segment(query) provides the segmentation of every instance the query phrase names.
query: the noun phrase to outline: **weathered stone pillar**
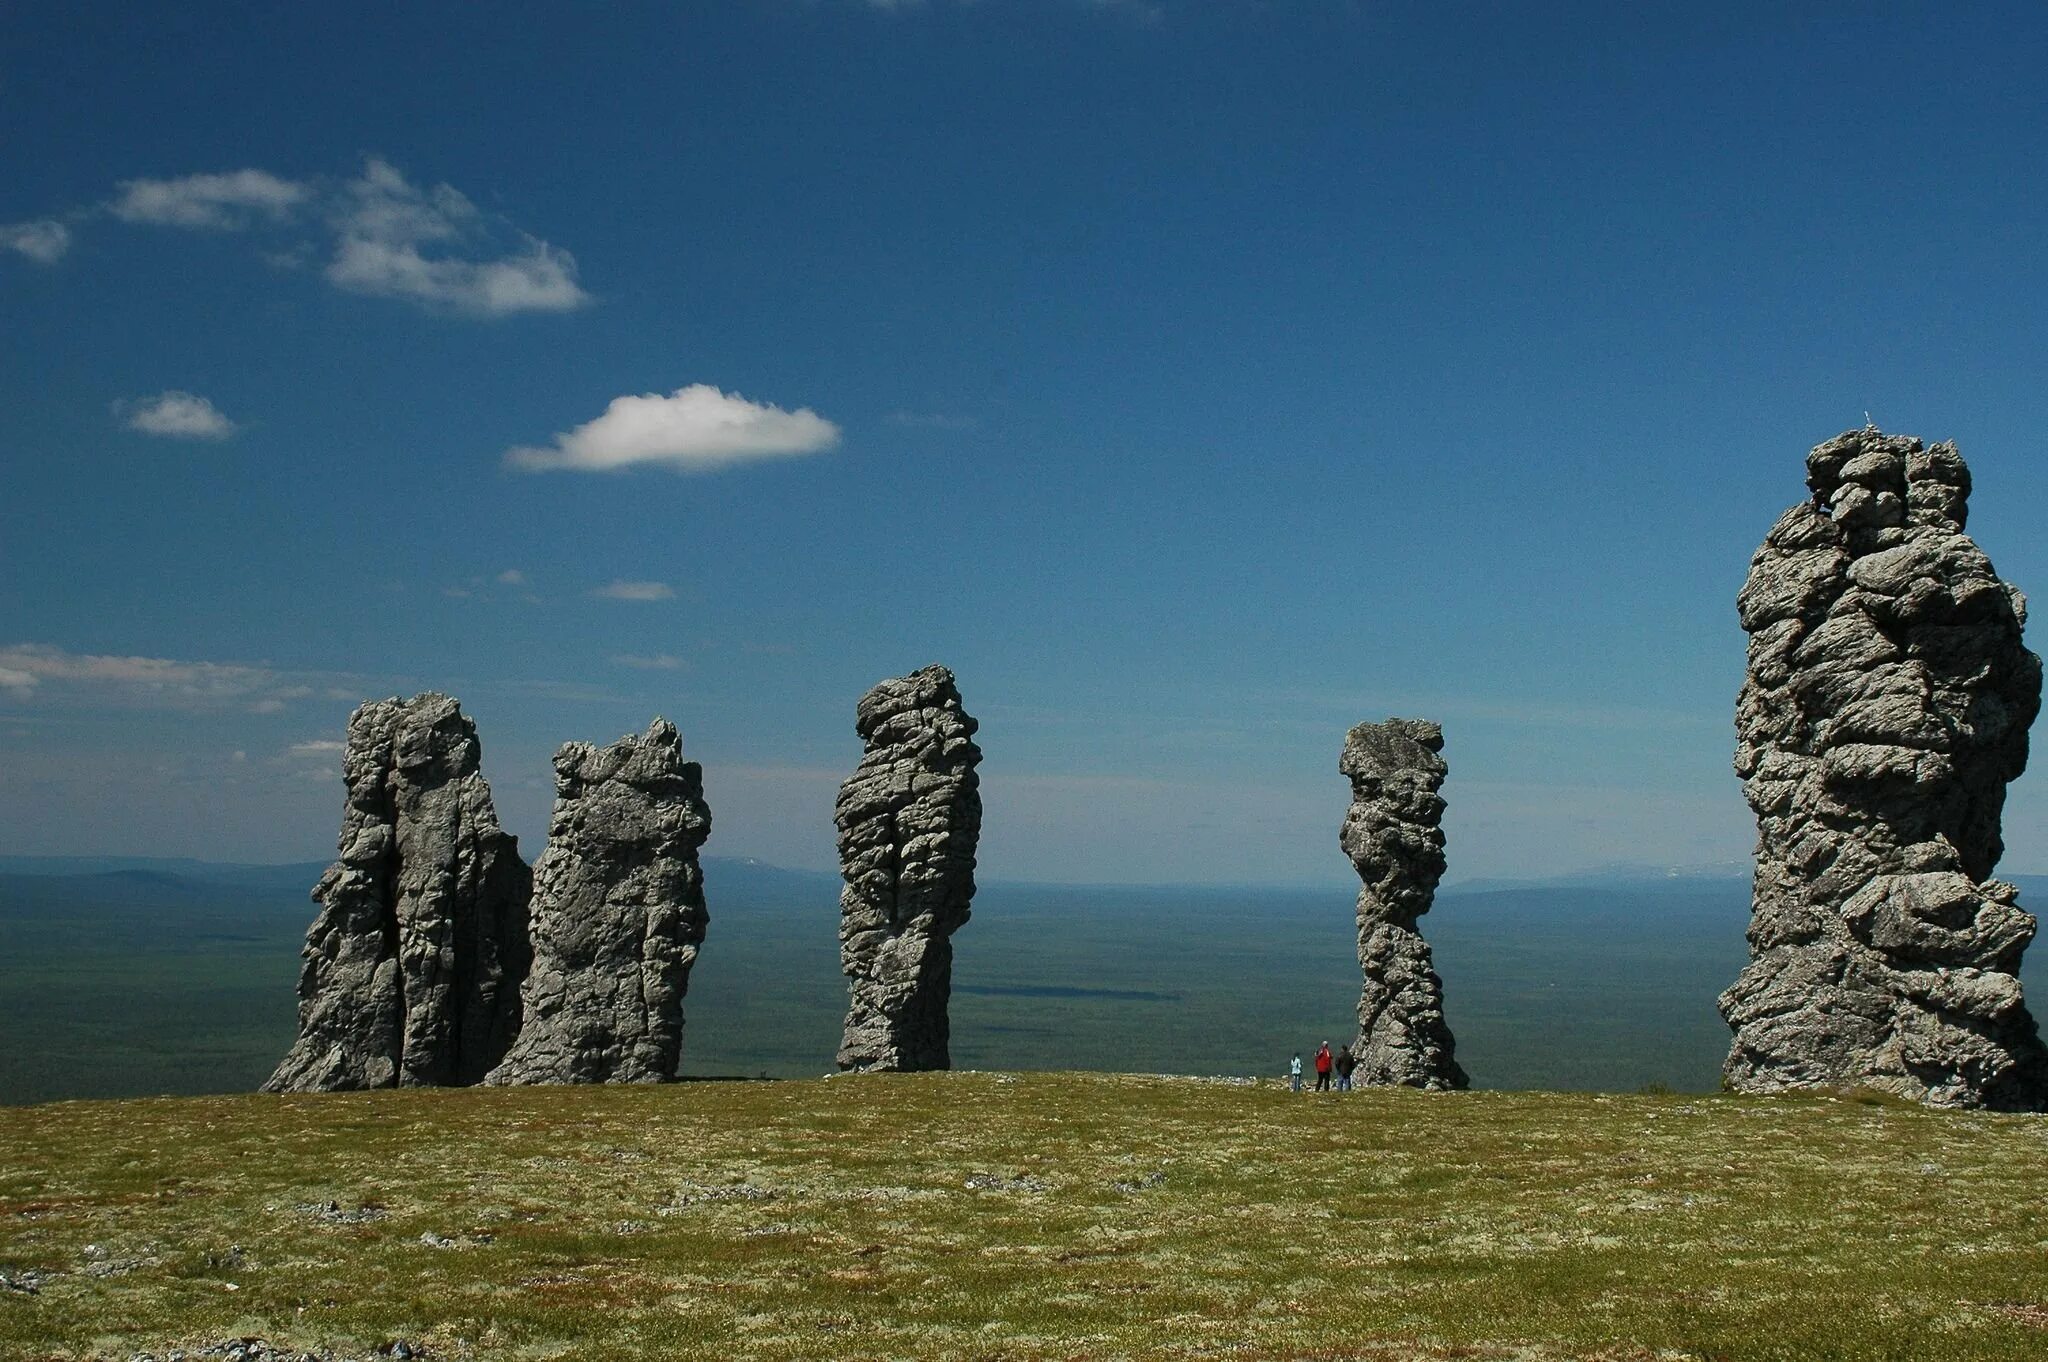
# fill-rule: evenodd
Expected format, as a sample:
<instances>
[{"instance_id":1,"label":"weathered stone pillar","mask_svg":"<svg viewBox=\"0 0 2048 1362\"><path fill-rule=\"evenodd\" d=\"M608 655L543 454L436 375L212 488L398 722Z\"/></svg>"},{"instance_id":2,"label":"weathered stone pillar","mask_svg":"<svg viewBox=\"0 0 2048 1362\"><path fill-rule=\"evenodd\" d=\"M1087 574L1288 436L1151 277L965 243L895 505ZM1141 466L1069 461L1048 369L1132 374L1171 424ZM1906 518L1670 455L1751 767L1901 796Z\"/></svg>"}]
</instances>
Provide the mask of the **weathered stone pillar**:
<instances>
[{"instance_id":1,"label":"weathered stone pillar","mask_svg":"<svg viewBox=\"0 0 2048 1362\"><path fill-rule=\"evenodd\" d=\"M982 754L972 739L978 725L964 711L951 671L935 665L873 687L857 705L857 730L867 749L859 766L840 791L835 812L843 877L840 937L843 970L849 980L850 1002L837 1062L842 1071L942 1070L950 1067L948 1014L952 933L968 919L982 811L975 768Z\"/></svg>"},{"instance_id":2,"label":"weathered stone pillar","mask_svg":"<svg viewBox=\"0 0 2048 1362\"><path fill-rule=\"evenodd\" d=\"M697 763L683 761L681 737L673 724L657 718L643 736L628 736L605 748L579 742L564 743L555 756L556 794L547 847L535 867L531 919L534 961L523 988L523 1026L509 1054L486 1081L494 1084L663 1082L674 1078L681 1055L684 995L708 921L698 853L712 826Z\"/></svg>"},{"instance_id":3,"label":"weathered stone pillar","mask_svg":"<svg viewBox=\"0 0 2048 1362\"><path fill-rule=\"evenodd\" d=\"M1784 513L1755 555L1737 607L1749 639L1748 672L1737 703L1735 767L1759 824L1748 966L1719 1002L1735 1035L1724 1077L1741 1092L1863 1084L1939 1106L2039 1110L2048 1098L2048 1063L2016 973L2035 926L2012 886L1989 878L2003 851L2000 828L2006 785L2026 767L2029 727L2040 707L2041 663L2022 643L2026 604L1964 532L1971 476L1953 446L1885 435L1872 426L1816 446L1806 461L1812 498Z\"/></svg>"},{"instance_id":4,"label":"weathered stone pillar","mask_svg":"<svg viewBox=\"0 0 2048 1362\"><path fill-rule=\"evenodd\" d=\"M1438 793L1449 769L1440 754L1443 741L1440 726L1422 720L1390 719L1381 724L1360 724L1348 732L1338 768L1351 780L1352 798L1339 841L1364 883L1356 907L1359 960L1363 975L1358 1036L1351 1047L1358 1062L1354 1083L1436 1089L1463 1089L1469 1080L1454 1058L1454 1042L1442 1011L1442 981L1434 971L1430 948L1418 932L1418 918L1428 911L1447 862L1440 820L1446 806Z\"/></svg>"},{"instance_id":5,"label":"weathered stone pillar","mask_svg":"<svg viewBox=\"0 0 2048 1362\"><path fill-rule=\"evenodd\" d=\"M500 1060L520 1027L519 990L529 962L526 916L531 873L517 854L516 839L500 828L481 767L475 727L452 697L431 692L363 704L350 718L343 764L347 792L338 858L312 893L321 906L304 947L298 1040L264 1086L269 1092L473 1084Z\"/></svg>"}]
</instances>

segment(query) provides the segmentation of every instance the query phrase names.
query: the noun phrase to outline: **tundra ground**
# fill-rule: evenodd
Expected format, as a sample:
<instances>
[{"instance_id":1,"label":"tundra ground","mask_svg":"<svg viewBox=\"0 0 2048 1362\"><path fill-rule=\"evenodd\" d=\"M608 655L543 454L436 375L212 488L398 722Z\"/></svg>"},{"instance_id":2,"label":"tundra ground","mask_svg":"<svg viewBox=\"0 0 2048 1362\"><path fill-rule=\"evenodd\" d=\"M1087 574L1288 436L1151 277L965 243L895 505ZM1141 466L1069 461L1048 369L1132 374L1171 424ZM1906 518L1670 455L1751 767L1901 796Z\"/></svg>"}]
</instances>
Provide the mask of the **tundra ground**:
<instances>
[{"instance_id":1,"label":"tundra ground","mask_svg":"<svg viewBox=\"0 0 2048 1362\"><path fill-rule=\"evenodd\" d=\"M1293 1095L1278 1085L1090 1074L950 1074L635 1088L419 1090L317 1096L177 1098L0 1109L0 1357L122 1358L250 1336L334 1357L369 1356L396 1343L431 1358L1383 1358L2040 1359L2048 1344L2048 1119L1931 1112L1877 1100L1521 1093Z\"/></svg>"}]
</instances>

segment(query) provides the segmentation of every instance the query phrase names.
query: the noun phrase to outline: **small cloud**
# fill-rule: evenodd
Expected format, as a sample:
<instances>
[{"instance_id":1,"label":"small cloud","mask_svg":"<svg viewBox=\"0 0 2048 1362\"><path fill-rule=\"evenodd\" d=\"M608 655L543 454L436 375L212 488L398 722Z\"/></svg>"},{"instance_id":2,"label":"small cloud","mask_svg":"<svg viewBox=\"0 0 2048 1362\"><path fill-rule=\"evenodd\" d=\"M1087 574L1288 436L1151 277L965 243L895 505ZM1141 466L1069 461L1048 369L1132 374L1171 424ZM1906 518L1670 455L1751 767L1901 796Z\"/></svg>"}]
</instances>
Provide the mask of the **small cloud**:
<instances>
[{"instance_id":1,"label":"small cloud","mask_svg":"<svg viewBox=\"0 0 2048 1362\"><path fill-rule=\"evenodd\" d=\"M0 226L0 251L12 250L44 264L53 263L68 250L72 231L65 223L105 215L128 223L224 232L269 229L269 239L253 254L279 272L297 271L324 257L323 278L343 291L397 298L437 311L492 318L527 312L569 310L595 301L578 283L573 256L479 208L451 185L416 186L387 161L372 157L357 178L341 181L326 177L295 181L258 169L119 182L111 201L67 214Z\"/></svg>"},{"instance_id":2,"label":"small cloud","mask_svg":"<svg viewBox=\"0 0 2048 1362\"><path fill-rule=\"evenodd\" d=\"M243 708L266 714L282 710L288 702L315 693L308 680L326 680L317 674L281 672L266 666L132 656L79 654L46 644L21 643L0 646L0 685L20 699L33 698L40 704L124 702L133 706L175 709Z\"/></svg>"},{"instance_id":3,"label":"small cloud","mask_svg":"<svg viewBox=\"0 0 2048 1362\"><path fill-rule=\"evenodd\" d=\"M601 416L555 438L554 449L520 447L507 451L507 465L526 470L614 471L644 464L662 465L679 472L704 471L747 462L816 454L839 444L841 428L807 408L789 411L774 405L756 403L708 384L693 384L665 396L653 393L615 397Z\"/></svg>"},{"instance_id":4,"label":"small cloud","mask_svg":"<svg viewBox=\"0 0 2048 1362\"><path fill-rule=\"evenodd\" d=\"M310 242L300 242L287 248L261 252L261 258L265 264L278 271L293 271L304 268L311 264L316 252L314 244Z\"/></svg>"},{"instance_id":5,"label":"small cloud","mask_svg":"<svg viewBox=\"0 0 2048 1362\"><path fill-rule=\"evenodd\" d=\"M666 583L655 581L614 580L606 586L594 589L589 594L595 597L622 601L649 602L673 599L675 591Z\"/></svg>"},{"instance_id":6,"label":"small cloud","mask_svg":"<svg viewBox=\"0 0 2048 1362\"><path fill-rule=\"evenodd\" d=\"M236 764L245 764L247 761L247 755L246 750L236 749L231 754L231 761Z\"/></svg>"},{"instance_id":7,"label":"small cloud","mask_svg":"<svg viewBox=\"0 0 2048 1362\"><path fill-rule=\"evenodd\" d=\"M47 218L0 226L0 248L14 251L40 264L52 265L68 251L70 243L70 229L61 221Z\"/></svg>"},{"instance_id":8,"label":"small cloud","mask_svg":"<svg viewBox=\"0 0 2048 1362\"><path fill-rule=\"evenodd\" d=\"M682 659L668 654L642 655L631 654L613 655L611 661L617 665L635 669L669 671L683 669L686 665Z\"/></svg>"},{"instance_id":9,"label":"small cloud","mask_svg":"<svg viewBox=\"0 0 2048 1362\"><path fill-rule=\"evenodd\" d=\"M976 418L935 413L921 413L899 410L890 413L886 419L892 424L908 428L957 431L977 428L980 423Z\"/></svg>"},{"instance_id":10,"label":"small cloud","mask_svg":"<svg viewBox=\"0 0 2048 1362\"><path fill-rule=\"evenodd\" d=\"M137 179L118 183L118 195L108 207L115 217L127 222L210 230L241 230L259 221L282 221L310 196L310 186L281 178L261 170L249 169L227 173L191 175L169 179Z\"/></svg>"},{"instance_id":11,"label":"small cloud","mask_svg":"<svg viewBox=\"0 0 2048 1362\"><path fill-rule=\"evenodd\" d=\"M127 428L146 434L170 438L196 440L223 440L234 434L238 428L205 397L177 390L169 390L133 403L115 403L116 415L124 415Z\"/></svg>"},{"instance_id":12,"label":"small cloud","mask_svg":"<svg viewBox=\"0 0 2048 1362\"><path fill-rule=\"evenodd\" d=\"M287 755L295 758L324 757L345 751L345 744L342 740L326 739L298 742L287 747Z\"/></svg>"},{"instance_id":13,"label":"small cloud","mask_svg":"<svg viewBox=\"0 0 2048 1362\"><path fill-rule=\"evenodd\" d=\"M528 580L523 572L516 569L507 569L496 576L495 581L500 585L513 586L525 585Z\"/></svg>"},{"instance_id":14,"label":"small cloud","mask_svg":"<svg viewBox=\"0 0 2048 1362\"><path fill-rule=\"evenodd\" d=\"M451 598L466 599L471 597L472 593L469 589L458 586L447 586L440 589L443 595Z\"/></svg>"},{"instance_id":15,"label":"small cloud","mask_svg":"<svg viewBox=\"0 0 2048 1362\"><path fill-rule=\"evenodd\" d=\"M344 291L391 297L481 317L500 317L522 312L571 310L593 301L577 282L577 266L571 254L523 233L521 249L494 259L467 258L458 247L477 244L484 233L484 218L466 196L445 183L426 189L412 185L397 169L379 158L369 159L361 176L348 184L335 219L337 246L324 277ZM437 247L434 256L422 248Z\"/></svg>"}]
</instances>

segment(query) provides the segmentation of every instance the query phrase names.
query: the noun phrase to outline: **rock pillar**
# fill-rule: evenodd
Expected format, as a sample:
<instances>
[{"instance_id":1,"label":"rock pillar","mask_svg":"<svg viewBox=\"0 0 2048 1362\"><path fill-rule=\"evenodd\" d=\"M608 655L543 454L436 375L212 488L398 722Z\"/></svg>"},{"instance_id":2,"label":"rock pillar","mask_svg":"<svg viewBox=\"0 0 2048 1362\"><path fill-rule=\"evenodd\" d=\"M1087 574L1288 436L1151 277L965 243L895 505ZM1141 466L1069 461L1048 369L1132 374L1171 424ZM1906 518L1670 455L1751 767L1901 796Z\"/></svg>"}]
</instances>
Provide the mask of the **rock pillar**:
<instances>
[{"instance_id":1,"label":"rock pillar","mask_svg":"<svg viewBox=\"0 0 2048 1362\"><path fill-rule=\"evenodd\" d=\"M2039 1110L2048 1098L2048 1063L2016 973L2035 926L2012 885L1990 878L2003 850L2000 831L2006 785L2023 771L2042 684L2041 661L2022 644L2026 604L1965 532L1971 476L1955 448L1863 428L1817 446L1806 459L1811 498L1783 514L1753 558L1737 607L1749 640L1747 673L1736 707L1736 769L1758 823L1749 964L1719 1003L1735 1035L1724 1076L1740 1092L1865 1085L1938 1106Z\"/></svg>"},{"instance_id":2,"label":"rock pillar","mask_svg":"<svg viewBox=\"0 0 2048 1362\"><path fill-rule=\"evenodd\" d=\"M840 932L842 967L849 981L850 1002L837 1062L842 1071L943 1070L950 1066L948 1011L953 932L968 920L981 813L976 770L981 754L973 739L978 725L964 710L951 671L935 665L873 687L857 704L857 729L866 753L839 793L835 813L843 877Z\"/></svg>"},{"instance_id":3,"label":"rock pillar","mask_svg":"<svg viewBox=\"0 0 2048 1362\"><path fill-rule=\"evenodd\" d=\"M1338 769L1351 780L1352 800L1340 833L1340 844L1364 883L1356 907L1359 961L1363 975L1358 1036L1351 1046L1358 1063L1354 1083L1432 1089L1463 1089L1468 1079L1454 1059L1454 1042L1442 1011L1442 984L1417 923L1432 905L1435 889L1446 867L1445 841L1440 822L1446 804L1438 793L1447 774L1440 726L1422 720L1392 719L1358 725L1348 732Z\"/></svg>"},{"instance_id":4,"label":"rock pillar","mask_svg":"<svg viewBox=\"0 0 2048 1362\"><path fill-rule=\"evenodd\" d=\"M499 1062L520 1027L519 990L530 960L526 921L530 876L512 836L501 830L481 768L475 727L452 697L430 692L363 704L350 718L343 762L346 798L338 858L312 892L321 907L303 948L298 1039L264 1087L271 1092L472 1084Z\"/></svg>"}]
</instances>

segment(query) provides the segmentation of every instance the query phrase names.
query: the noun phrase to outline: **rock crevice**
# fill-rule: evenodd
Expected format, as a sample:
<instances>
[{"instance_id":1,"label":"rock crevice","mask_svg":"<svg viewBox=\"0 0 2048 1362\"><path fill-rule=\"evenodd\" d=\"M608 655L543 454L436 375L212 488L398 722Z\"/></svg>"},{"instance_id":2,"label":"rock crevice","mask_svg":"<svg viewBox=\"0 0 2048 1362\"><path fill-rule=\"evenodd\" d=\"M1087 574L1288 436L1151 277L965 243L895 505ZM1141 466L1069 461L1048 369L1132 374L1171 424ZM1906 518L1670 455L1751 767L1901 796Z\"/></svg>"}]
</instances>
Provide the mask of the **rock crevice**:
<instances>
[{"instance_id":1,"label":"rock crevice","mask_svg":"<svg viewBox=\"0 0 2048 1362\"><path fill-rule=\"evenodd\" d=\"M1806 463L1812 499L1785 512L1754 556L1737 607L1749 644L1747 674L1737 703L1735 768L1759 825L1748 966L1719 1003L1735 1035L1724 1077L1738 1091L1864 1084L1939 1106L2035 1110L2048 1103L2048 1062L2016 974L2035 925L2012 885L1989 878L2002 854L2001 822L2006 786L2026 768L2029 727L2040 709L2041 661L2022 644L2027 605L1965 533L1971 477L1956 448L1863 428L1813 448Z\"/></svg>"},{"instance_id":2,"label":"rock crevice","mask_svg":"<svg viewBox=\"0 0 2048 1362\"><path fill-rule=\"evenodd\" d=\"M1359 961L1364 979L1359 1006L1359 1034L1351 1047L1357 1062L1355 1083L1435 1089L1464 1088L1468 1078L1454 1058L1454 1041L1443 1014L1441 980L1434 970L1431 950L1418 931L1418 919L1429 910L1447 861L1441 819L1446 806L1439 792L1447 774L1440 726L1422 720L1392 719L1358 725L1348 732L1338 769L1351 780L1352 799L1340 833L1340 844L1364 883L1356 907Z\"/></svg>"},{"instance_id":3,"label":"rock crevice","mask_svg":"<svg viewBox=\"0 0 2048 1362\"><path fill-rule=\"evenodd\" d=\"M976 769L982 753L972 740L978 725L965 711L951 671L936 665L876 685L858 703L855 726L866 748L860 764L838 793L835 814L843 878L840 933L842 968L849 982L850 1004L836 1061L843 1071L945 1070L950 1064L948 1011L953 932L967 921L975 887L973 875L982 812Z\"/></svg>"}]
</instances>

